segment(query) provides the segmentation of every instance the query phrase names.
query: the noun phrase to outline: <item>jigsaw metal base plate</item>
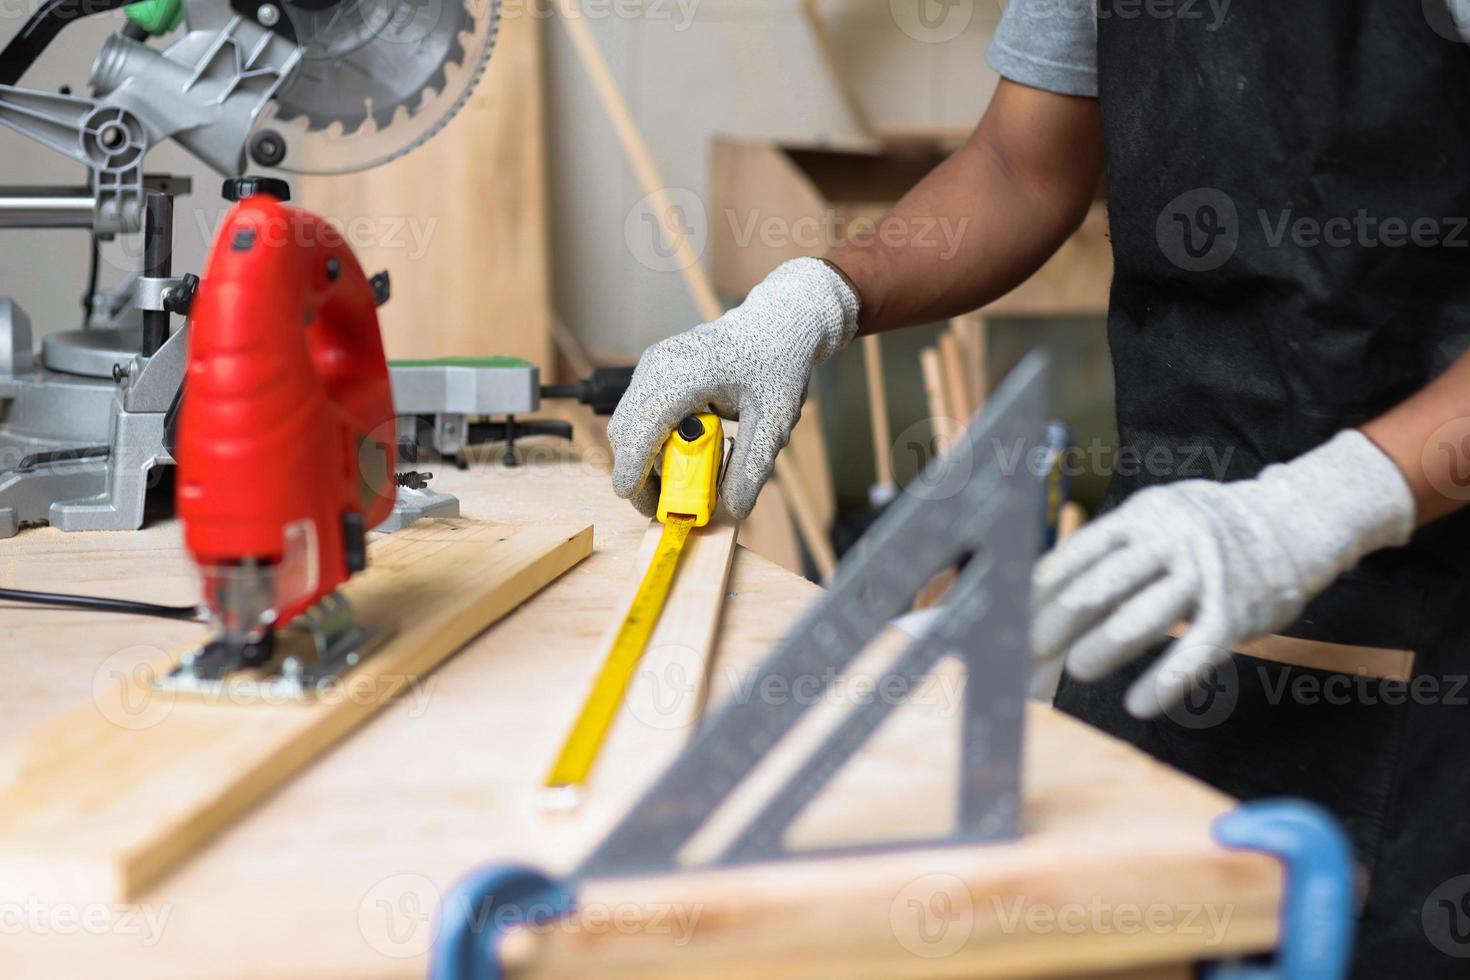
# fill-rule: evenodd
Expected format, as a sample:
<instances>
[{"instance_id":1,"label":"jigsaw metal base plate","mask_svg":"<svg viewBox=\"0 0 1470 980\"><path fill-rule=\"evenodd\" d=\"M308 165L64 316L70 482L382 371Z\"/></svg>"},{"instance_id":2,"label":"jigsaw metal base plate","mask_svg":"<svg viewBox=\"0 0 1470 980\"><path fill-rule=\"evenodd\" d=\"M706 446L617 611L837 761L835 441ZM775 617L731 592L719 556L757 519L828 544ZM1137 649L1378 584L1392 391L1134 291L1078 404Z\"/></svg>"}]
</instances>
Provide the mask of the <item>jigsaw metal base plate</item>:
<instances>
[{"instance_id":1,"label":"jigsaw metal base plate","mask_svg":"<svg viewBox=\"0 0 1470 980\"><path fill-rule=\"evenodd\" d=\"M330 695L344 678L377 650L395 631L390 627L363 626L356 622L347 599L335 594L326 598L277 633L266 657L255 663L248 653L231 649L216 640L186 654L178 666L153 682L157 689L177 694L197 695L214 702L274 704L315 701Z\"/></svg>"}]
</instances>

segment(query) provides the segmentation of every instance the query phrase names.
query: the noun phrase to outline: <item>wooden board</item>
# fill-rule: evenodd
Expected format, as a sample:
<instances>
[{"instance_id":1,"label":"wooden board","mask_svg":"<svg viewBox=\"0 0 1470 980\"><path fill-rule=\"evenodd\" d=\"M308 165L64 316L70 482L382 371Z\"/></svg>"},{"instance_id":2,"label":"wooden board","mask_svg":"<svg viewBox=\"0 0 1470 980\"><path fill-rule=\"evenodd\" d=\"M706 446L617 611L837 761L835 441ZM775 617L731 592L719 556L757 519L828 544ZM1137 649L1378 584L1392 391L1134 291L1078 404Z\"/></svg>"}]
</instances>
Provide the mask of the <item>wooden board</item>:
<instances>
[{"instance_id":1,"label":"wooden board","mask_svg":"<svg viewBox=\"0 0 1470 980\"><path fill-rule=\"evenodd\" d=\"M359 174L298 180L299 203L336 220L369 273L386 268L392 279L393 299L379 311L390 358L490 354L522 357L540 366L549 380L553 371L543 79L542 19L523 4L507 4L492 59L469 101L441 134L401 159Z\"/></svg>"},{"instance_id":2,"label":"wooden board","mask_svg":"<svg viewBox=\"0 0 1470 980\"><path fill-rule=\"evenodd\" d=\"M604 747L604 754L620 753L619 729L631 725L649 725L688 736L702 716L709 696L717 630L724 605L739 526L723 516L704 528L695 529L687 540L668 599L624 699L624 705ZM623 601L616 607L600 649L606 651L645 571L652 560L664 527L651 520L635 557L625 574L629 586ZM599 793L599 770L594 769L588 792ZM583 690L589 687L597 671L589 671Z\"/></svg>"},{"instance_id":3,"label":"wooden board","mask_svg":"<svg viewBox=\"0 0 1470 980\"><path fill-rule=\"evenodd\" d=\"M16 780L0 791L0 897L80 904L128 900L381 707L405 695L446 658L591 552L591 528L560 525L516 528L457 520L427 521L372 544L369 570L353 578L342 590L364 624L393 627L396 633L331 695L314 702L267 703L160 693L151 688L152 671L138 672L35 733ZM157 667L168 670L176 657Z\"/></svg>"}]
</instances>

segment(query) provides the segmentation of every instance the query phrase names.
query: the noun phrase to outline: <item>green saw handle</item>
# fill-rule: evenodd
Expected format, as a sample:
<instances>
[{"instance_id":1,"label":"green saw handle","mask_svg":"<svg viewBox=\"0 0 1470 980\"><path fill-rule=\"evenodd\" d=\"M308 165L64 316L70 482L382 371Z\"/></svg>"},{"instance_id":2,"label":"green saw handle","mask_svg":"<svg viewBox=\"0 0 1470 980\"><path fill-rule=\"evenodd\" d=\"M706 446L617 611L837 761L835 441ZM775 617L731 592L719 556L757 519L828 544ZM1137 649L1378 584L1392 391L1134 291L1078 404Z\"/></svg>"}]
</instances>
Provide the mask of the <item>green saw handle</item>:
<instances>
[{"instance_id":1,"label":"green saw handle","mask_svg":"<svg viewBox=\"0 0 1470 980\"><path fill-rule=\"evenodd\" d=\"M175 29L183 19L182 0L139 0L124 8L127 17L152 36L164 35Z\"/></svg>"}]
</instances>

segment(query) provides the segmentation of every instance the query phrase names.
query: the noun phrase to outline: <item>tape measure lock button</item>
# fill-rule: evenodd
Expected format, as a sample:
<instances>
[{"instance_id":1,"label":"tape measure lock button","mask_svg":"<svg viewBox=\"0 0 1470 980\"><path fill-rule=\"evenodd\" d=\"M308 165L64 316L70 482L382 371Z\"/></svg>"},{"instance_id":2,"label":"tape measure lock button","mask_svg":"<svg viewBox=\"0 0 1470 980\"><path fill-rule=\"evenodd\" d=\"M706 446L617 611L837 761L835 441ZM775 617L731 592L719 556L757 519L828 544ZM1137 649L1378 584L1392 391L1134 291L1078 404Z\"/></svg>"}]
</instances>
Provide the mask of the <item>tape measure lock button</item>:
<instances>
[{"instance_id":1,"label":"tape measure lock button","mask_svg":"<svg viewBox=\"0 0 1470 980\"><path fill-rule=\"evenodd\" d=\"M696 416L688 416L680 424L677 430L680 437L687 442L694 442L706 432L703 424Z\"/></svg>"}]
</instances>

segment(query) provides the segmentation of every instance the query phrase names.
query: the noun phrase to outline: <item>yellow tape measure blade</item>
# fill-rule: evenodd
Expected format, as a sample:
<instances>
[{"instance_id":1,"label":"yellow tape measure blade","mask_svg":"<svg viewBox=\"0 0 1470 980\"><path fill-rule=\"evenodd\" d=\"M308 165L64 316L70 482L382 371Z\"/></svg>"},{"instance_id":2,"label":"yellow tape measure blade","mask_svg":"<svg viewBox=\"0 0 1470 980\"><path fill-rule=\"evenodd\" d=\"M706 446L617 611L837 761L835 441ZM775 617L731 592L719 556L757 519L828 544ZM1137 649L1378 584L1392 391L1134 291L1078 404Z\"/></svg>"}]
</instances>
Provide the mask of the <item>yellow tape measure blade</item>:
<instances>
[{"instance_id":1,"label":"yellow tape measure blade","mask_svg":"<svg viewBox=\"0 0 1470 980\"><path fill-rule=\"evenodd\" d=\"M548 789L557 790L585 785L630 684L668 597L680 555L694 523L693 519L671 515L662 532L653 558L626 613L579 715L545 784Z\"/></svg>"}]
</instances>

